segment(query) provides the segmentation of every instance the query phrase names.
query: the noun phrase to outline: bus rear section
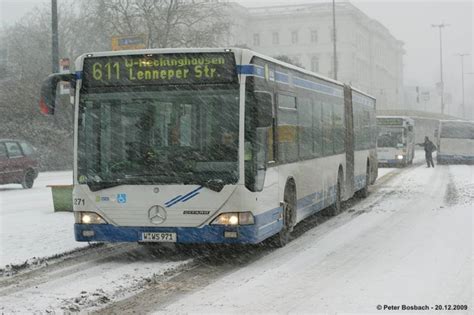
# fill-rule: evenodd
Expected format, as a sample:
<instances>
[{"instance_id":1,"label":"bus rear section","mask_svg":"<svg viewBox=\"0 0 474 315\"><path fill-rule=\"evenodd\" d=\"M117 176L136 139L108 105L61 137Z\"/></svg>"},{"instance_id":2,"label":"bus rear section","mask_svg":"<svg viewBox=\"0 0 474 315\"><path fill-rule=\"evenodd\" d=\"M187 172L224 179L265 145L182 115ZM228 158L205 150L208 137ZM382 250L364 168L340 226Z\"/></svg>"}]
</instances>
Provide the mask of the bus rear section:
<instances>
[{"instance_id":1,"label":"bus rear section","mask_svg":"<svg viewBox=\"0 0 474 315\"><path fill-rule=\"evenodd\" d=\"M399 167L408 165L413 162L415 141L414 130L414 121L410 118L406 117L378 116L377 121L378 130L377 149L378 165L392 167Z\"/></svg>"},{"instance_id":2,"label":"bus rear section","mask_svg":"<svg viewBox=\"0 0 474 315\"><path fill-rule=\"evenodd\" d=\"M440 122L438 131L437 144L438 149L437 156L437 164L474 164L474 122L464 121L449 121L445 120Z\"/></svg>"}]
</instances>

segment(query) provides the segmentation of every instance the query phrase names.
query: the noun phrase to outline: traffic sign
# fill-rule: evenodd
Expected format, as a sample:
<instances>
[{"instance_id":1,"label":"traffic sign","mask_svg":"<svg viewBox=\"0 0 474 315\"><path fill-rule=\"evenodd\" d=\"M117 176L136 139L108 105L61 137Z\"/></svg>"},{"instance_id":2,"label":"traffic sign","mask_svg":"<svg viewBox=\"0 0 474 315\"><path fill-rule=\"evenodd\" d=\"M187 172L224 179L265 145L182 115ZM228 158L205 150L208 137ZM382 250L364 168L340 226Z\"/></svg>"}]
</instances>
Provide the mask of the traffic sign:
<instances>
[{"instance_id":1,"label":"traffic sign","mask_svg":"<svg viewBox=\"0 0 474 315\"><path fill-rule=\"evenodd\" d=\"M112 38L112 50L115 51L121 50L125 50L144 49L148 47L148 36L145 34L140 34L136 35L132 35L114 36Z\"/></svg>"},{"instance_id":2,"label":"traffic sign","mask_svg":"<svg viewBox=\"0 0 474 315\"><path fill-rule=\"evenodd\" d=\"M59 72L62 73L69 73L70 71L70 59L68 58L61 58L59 61ZM66 95L70 94L71 91L69 82L61 81L59 87L60 85L60 95Z\"/></svg>"}]
</instances>

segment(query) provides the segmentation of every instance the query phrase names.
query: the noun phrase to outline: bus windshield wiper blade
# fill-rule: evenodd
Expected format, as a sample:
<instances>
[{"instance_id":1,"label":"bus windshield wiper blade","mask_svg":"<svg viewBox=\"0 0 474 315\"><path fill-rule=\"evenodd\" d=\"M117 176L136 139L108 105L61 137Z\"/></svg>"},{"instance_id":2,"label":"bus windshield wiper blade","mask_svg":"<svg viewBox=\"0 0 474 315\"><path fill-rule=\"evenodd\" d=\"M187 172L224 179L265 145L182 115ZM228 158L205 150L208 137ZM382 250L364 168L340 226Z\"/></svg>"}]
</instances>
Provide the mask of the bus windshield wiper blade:
<instances>
[{"instance_id":1,"label":"bus windshield wiper blade","mask_svg":"<svg viewBox=\"0 0 474 315\"><path fill-rule=\"evenodd\" d=\"M201 181L197 184L204 186L202 187L208 188L214 191L219 192L222 190L225 185L224 181L220 179L210 179L206 181Z\"/></svg>"},{"instance_id":2,"label":"bus windshield wiper blade","mask_svg":"<svg viewBox=\"0 0 474 315\"><path fill-rule=\"evenodd\" d=\"M132 175L125 175L125 180L129 183L138 184L136 183L149 184L183 184L183 180L181 176L177 175L177 176L164 175L144 174L136 174Z\"/></svg>"},{"instance_id":3,"label":"bus windshield wiper blade","mask_svg":"<svg viewBox=\"0 0 474 315\"><path fill-rule=\"evenodd\" d=\"M118 186L123 185L125 184L122 182L116 181L110 182L112 181L89 181L91 182L87 182L87 184L90 190L95 192L101 190Z\"/></svg>"}]
</instances>

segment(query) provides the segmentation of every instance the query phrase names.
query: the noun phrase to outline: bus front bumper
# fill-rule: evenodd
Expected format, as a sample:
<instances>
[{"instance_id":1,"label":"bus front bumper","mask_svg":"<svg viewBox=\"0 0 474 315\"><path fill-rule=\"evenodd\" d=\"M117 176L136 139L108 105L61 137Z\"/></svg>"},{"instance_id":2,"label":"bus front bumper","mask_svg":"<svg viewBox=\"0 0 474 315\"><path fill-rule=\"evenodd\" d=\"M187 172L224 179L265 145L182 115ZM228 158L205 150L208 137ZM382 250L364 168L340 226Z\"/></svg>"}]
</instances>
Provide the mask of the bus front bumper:
<instances>
[{"instance_id":1,"label":"bus front bumper","mask_svg":"<svg viewBox=\"0 0 474 315\"><path fill-rule=\"evenodd\" d=\"M438 152L437 157L437 163L440 164L474 164L474 156L467 156L453 155L439 154Z\"/></svg>"},{"instance_id":2,"label":"bus front bumper","mask_svg":"<svg viewBox=\"0 0 474 315\"><path fill-rule=\"evenodd\" d=\"M407 163L405 154L402 158L403 159L396 159L398 158L392 159L379 159L378 161L378 165L382 167L388 167L405 165Z\"/></svg>"},{"instance_id":3,"label":"bus front bumper","mask_svg":"<svg viewBox=\"0 0 474 315\"><path fill-rule=\"evenodd\" d=\"M81 224L75 223L74 228L76 241L83 242L143 242L143 233L176 233L176 243L208 243L219 244L223 243L246 244L256 244L277 233L282 229L282 220L278 220L272 224L268 224L264 226L252 225L233 226L211 225L207 225L200 227L122 227L109 224Z\"/></svg>"}]
</instances>

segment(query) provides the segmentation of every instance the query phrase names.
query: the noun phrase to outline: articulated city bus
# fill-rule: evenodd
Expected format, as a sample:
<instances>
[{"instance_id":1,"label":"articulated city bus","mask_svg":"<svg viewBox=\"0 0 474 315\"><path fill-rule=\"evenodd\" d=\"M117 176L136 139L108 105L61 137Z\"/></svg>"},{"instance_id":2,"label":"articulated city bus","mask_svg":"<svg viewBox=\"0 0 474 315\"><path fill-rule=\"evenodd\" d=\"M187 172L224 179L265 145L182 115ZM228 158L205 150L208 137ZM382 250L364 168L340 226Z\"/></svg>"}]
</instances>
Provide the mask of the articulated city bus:
<instances>
[{"instance_id":1,"label":"articulated city bus","mask_svg":"<svg viewBox=\"0 0 474 315\"><path fill-rule=\"evenodd\" d=\"M439 127L437 133L437 164L474 164L474 122L468 121L440 120Z\"/></svg>"},{"instance_id":2,"label":"articulated city bus","mask_svg":"<svg viewBox=\"0 0 474 315\"><path fill-rule=\"evenodd\" d=\"M145 50L92 53L80 56L75 63L76 74L53 74L43 82L40 110L45 114L53 114L57 81L71 81L75 87L75 130L74 189L75 237L77 241L92 242L258 243L271 237L276 245L284 246L294 226L309 215L324 209L330 215L338 214L342 202L357 193L365 197L368 185L374 182L377 175L375 99L350 87L299 68L245 49L151 49Z\"/></svg>"},{"instance_id":3,"label":"articulated city bus","mask_svg":"<svg viewBox=\"0 0 474 315\"><path fill-rule=\"evenodd\" d=\"M415 124L413 119L403 116L377 116L378 135L377 142L377 155L379 165L392 166L405 166L413 162L415 150Z\"/></svg>"}]
</instances>

